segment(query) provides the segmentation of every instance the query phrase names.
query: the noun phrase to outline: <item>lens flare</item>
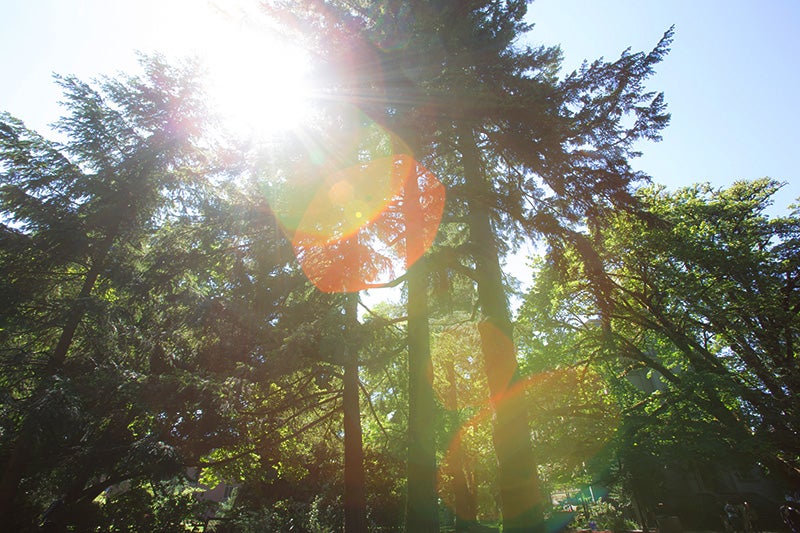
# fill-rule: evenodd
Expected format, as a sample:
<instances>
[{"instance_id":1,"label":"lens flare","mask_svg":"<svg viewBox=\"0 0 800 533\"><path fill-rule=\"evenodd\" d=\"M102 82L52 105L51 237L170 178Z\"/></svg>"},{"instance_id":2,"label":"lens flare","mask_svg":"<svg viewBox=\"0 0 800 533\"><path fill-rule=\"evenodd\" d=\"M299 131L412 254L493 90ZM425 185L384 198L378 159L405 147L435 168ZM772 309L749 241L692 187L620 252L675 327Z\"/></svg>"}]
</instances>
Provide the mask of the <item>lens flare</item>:
<instances>
[{"instance_id":1,"label":"lens flare","mask_svg":"<svg viewBox=\"0 0 800 533\"><path fill-rule=\"evenodd\" d=\"M430 248L438 230L445 202L445 189L439 180L415 159L404 142L356 110L350 110L353 119L362 122L362 126L325 140L306 138L302 140L307 153L282 183L271 187L270 204L292 244L302 272L322 292L354 292L382 286L398 278Z\"/></svg>"},{"instance_id":2,"label":"lens flare","mask_svg":"<svg viewBox=\"0 0 800 533\"><path fill-rule=\"evenodd\" d=\"M462 424L451 441L440 465L439 479L455 484L451 490L442 490L442 498L457 514L461 511L455 496L460 489L455 481L474 478L475 472L457 472L453 469L476 468L464 461L464 457L474 457L479 451L474 435L491 431L495 411L507 405L522 401L527 407L528 418L535 437L534 446L538 457L547 458L549 471L558 471L567 476L580 471L604 450L614 437L620 422L620 413L605 391L602 377L588 369L571 367L538 373L510 384L504 393L485 399L482 408ZM495 448L505 446L501 435L494 431L492 437ZM456 408L464 408L460 400L450 399ZM473 481L470 490L475 490ZM468 519L469 515L460 518Z\"/></svg>"},{"instance_id":3,"label":"lens flare","mask_svg":"<svg viewBox=\"0 0 800 533\"><path fill-rule=\"evenodd\" d=\"M431 245L438 229L444 205L444 186L412 157L405 154L397 154L352 166L327 177L311 200L292 235L292 244L303 271L310 281L323 292L354 292L382 285L393 280L418 260Z\"/></svg>"}]
</instances>

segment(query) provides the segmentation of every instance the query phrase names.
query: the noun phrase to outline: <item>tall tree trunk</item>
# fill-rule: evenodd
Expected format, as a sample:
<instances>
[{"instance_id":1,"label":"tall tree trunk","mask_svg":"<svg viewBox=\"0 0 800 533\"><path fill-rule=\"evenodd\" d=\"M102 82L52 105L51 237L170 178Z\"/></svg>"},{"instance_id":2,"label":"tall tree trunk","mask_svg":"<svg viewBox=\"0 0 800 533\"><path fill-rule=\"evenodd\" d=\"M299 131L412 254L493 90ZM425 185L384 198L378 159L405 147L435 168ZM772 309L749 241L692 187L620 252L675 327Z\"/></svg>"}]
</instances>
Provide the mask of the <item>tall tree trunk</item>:
<instances>
[{"instance_id":1,"label":"tall tree trunk","mask_svg":"<svg viewBox=\"0 0 800 533\"><path fill-rule=\"evenodd\" d=\"M453 485L455 520L455 532L465 532L477 524L477 513L476 496L474 492L474 485L470 486L466 472L467 468L462 438L456 438L450 457L450 468L453 481ZM448 400L452 418L451 423L452 427L458 427L460 423L458 408L458 399L454 363L450 361L447 368L447 373L449 384Z\"/></svg>"},{"instance_id":2,"label":"tall tree trunk","mask_svg":"<svg viewBox=\"0 0 800 533\"><path fill-rule=\"evenodd\" d=\"M496 416L493 431L493 440L499 465L498 477L502 507L504 532L520 532L543 531L543 501L531 439L528 411L522 391L512 391L519 378L513 336L512 323L504 288L498 248L491 225L491 191L482 168L478 147L471 128L462 122L458 126L458 141L469 195L468 204L469 210L468 223L475 265L479 304L484 318L480 327L481 347L487 379Z\"/></svg>"},{"instance_id":3,"label":"tall tree trunk","mask_svg":"<svg viewBox=\"0 0 800 533\"><path fill-rule=\"evenodd\" d=\"M432 366L429 340L427 267L422 257L424 245L422 241L421 230L424 213L421 208L419 187L416 179L412 178L406 188L404 209L407 253L409 257L421 257L418 261L409 267L407 288L409 403L406 520L406 530L410 533L435 533L439 531L436 480L435 407L432 383Z\"/></svg>"},{"instance_id":4,"label":"tall tree trunk","mask_svg":"<svg viewBox=\"0 0 800 533\"><path fill-rule=\"evenodd\" d=\"M344 481L345 533L367 533L365 479L363 449L359 397L358 352L354 342L350 342L344 367L343 390L344 434ZM357 313L358 293L345 294L345 315L347 336L352 339L357 325Z\"/></svg>"},{"instance_id":5,"label":"tall tree trunk","mask_svg":"<svg viewBox=\"0 0 800 533\"><path fill-rule=\"evenodd\" d=\"M84 315L87 302L102 270L106 258L117 235L119 224L118 222L99 245L98 250L86 275L80 291L69 311L63 328L47 366L47 372L31 396L35 399L45 393L47 379L60 371L64 363L78 327ZM34 437L37 430L36 421L27 413L21 425L20 431L4 469L2 479L0 479L0 524L10 524L10 522L19 485L25 473L32 454Z\"/></svg>"}]
</instances>

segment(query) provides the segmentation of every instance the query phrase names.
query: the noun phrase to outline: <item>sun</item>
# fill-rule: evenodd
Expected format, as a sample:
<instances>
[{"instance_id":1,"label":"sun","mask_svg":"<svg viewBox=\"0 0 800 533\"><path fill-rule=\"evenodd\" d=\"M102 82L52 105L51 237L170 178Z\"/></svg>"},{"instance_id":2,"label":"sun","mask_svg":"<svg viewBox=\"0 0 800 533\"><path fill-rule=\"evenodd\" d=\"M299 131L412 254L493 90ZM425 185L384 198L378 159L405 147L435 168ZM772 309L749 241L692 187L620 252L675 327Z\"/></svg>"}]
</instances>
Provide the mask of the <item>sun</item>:
<instances>
[{"instance_id":1,"label":"sun","mask_svg":"<svg viewBox=\"0 0 800 533\"><path fill-rule=\"evenodd\" d=\"M312 91L308 71L308 59L303 51L279 40L257 35L244 36L239 34L235 40L229 40L206 57L208 90L212 105L226 123L226 126L246 135L265 137L281 134L301 126L310 119L312 107Z\"/></svg>"},{"instance_id":2,"label":"sun","mask_svg":"<svg viewBox=\"0 0 800 533\"><path fill-rule=\"evenodd\" d=\"M313 84L310 74L309 52L288 41L266 18L257 1L241 0L213 1L175 0L168 3L162 13L166 20L162 42L171 54L198 57L205 71L205 86L211 109L220 119L224 128L241 137L267 138L280 135L289 130L301 127L310 120L313 107Z\"/></svg>"}]
</instances>

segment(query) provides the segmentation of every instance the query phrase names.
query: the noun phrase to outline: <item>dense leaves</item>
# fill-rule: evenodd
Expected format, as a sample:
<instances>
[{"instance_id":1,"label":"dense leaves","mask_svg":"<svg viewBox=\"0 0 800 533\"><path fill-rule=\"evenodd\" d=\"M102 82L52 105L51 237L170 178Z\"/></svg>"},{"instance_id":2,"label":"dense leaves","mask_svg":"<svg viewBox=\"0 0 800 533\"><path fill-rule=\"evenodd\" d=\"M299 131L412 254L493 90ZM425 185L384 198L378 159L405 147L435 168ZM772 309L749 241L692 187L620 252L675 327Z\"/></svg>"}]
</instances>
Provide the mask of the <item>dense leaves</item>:
<instances>
[{"instance_id":1,"label":"dense leaves","mask_svg":"<svg viewBox=\"0 0 800 533\"><path fill-rule=\"evenodd\" d=\"M358 106L374 120L404 139L417 158L448 187L443 245L432 258L436 277L446 283L456 276L466 276L474 286L473 298L487 324L480 347L497 415L494 439L500 467L500 484L507 528L525 530L541 522L541 499L527 425L527 408L511 395L499 402L521 377L517 372L510 315L500 264L501 257L523 236L547 236L555 246L568 246L581 237L577 230L587 223L598 224L604 211L632 206L629 186L643 176L632 169L629 159L635 156L634 142L657 138L668 120L662 95L645 91L644 82L668 50L672 32L667 32L651 53L625 53L615 62L597 61L559 80L559 49L521 47L520 38L531 28L525 20L527 2L414 2L405 6L392 1L378 3L309 1L289 15L286 20L325 38L311 46L332 66L333 97ZM590 245L584 247L587 262L594 260ZM286 14L280 5L271 5L274 12ZM418 293L409 286L409 303ZM411 342L420 335L411 331Z\"/></svg>"},{"instance_id":2,"label":"dense leaves","mask_svg":"<svg viewBox=\"0 0 800 533\"><path fill-rule=\"evenodd\" d=\"M63 80L69 112L59 125L68 143L54 144L25 129L18 120L3 116L3 293L9 305L2 310L2 402L5 511L23 530L43 521L59 528L82 518L73 512L124 481L147 493L166 481L186 478L190 467L226 463L225 480L239 481L233 466L255 457L268 464L279 459L277 451L288 438L311 424L308 418L328 419L339 392L295 373L309 365L327 371L319 354L320 334L298 335L316 320L324 324L331 302L307 297L304 278L291 265L292 251L259 195L243 196L216 166L218 150L201 135L205 117L193 70L171 68L156 58L144 62L145 75L119 81L105 80L96 87L70 78ZM131 507L126 513L150 513L133 507L161 505L161 499L125 497L107 500ZM179 520L186 519L198 506L188 506ZM302 315L286 317L289 309Z\"/></svg>"},{"instance_id":3,"label":"dense leaves","mask_svg":"<svg viewBox=\"0 0 800 533\"><path fill-rule=\"evenodd\" d=\"M646 476L661 463L689 465L722 458L744 470L755 464L795 481L800 463L797 435L798 251L798 213L772 220L763 214L777 185L766 179L717 191L701 185L677 192L632 188L648 178L632 166L642 141L657 140L668 121L663 96L645 85L672 42L670 29L649 53L625 51L614 61L599 60L562 75L558 47L524 47L523 37L532 31L525 1L359 2L265 2L265 9L310 46L320 84L318 121L265 150L225 143L205 106L196 65L170 66L158 57L143 60L141 74L89 82L63 77L65 116L56 126L62 142L49 141L9 115L0 115L0 422L0 513L17 530L168 530L209 525L238 531L394 528L435 531L441 518L463 531L481 521L502 522L505 532L542 530L548 491L574 490L597 479L620 481L627 494L616 499L644 509L660 496ZM546 254L532 266L536 284L512 323L509 282L501 266L508 253L531 240L546 245ZM386 272L403 288L404 310L385 303L368 311L340 282L320 284L331 272L353 282L349 291L371 287ZM352 173L365 209L352 212L325 186ZM403 162L403 194L382 206L381 167ZM359 220L382 218L388 243L408 259L395 265ZM436 203L436 224L422 227L409 213L426 203ZM220 483L229 490L223 504L198 496ZM330 214L330 236L312 207Z\"/></svg>"},{"instance_id":4,"label":"dense leaves","mask_svg":"<svg viewBox=\"0 0 800 533\"><path fill-rule=\"evenodd\" d=\"M639 191L648 216L617 214L608 228L593 234L607 287L605 305L598 305L595 288L597 274L581 262L578 250L548 255L540 266L535 287L526 301L521 317L530 331L525 343L533 365L591 368L600 373L624 412L616 441L632 487L651 503L660 497L644 479L655 466L666 462L680 468L701 464L748 472L757 464L781 481L795 483L798 475L797 414L789 397L796 386L796 344L798 335L797 246L797 214L771 219L764 212L779 184L767 179L739 183L718 191L704 184L670 193L656 187Z\"/></svg>"}]
</instances>

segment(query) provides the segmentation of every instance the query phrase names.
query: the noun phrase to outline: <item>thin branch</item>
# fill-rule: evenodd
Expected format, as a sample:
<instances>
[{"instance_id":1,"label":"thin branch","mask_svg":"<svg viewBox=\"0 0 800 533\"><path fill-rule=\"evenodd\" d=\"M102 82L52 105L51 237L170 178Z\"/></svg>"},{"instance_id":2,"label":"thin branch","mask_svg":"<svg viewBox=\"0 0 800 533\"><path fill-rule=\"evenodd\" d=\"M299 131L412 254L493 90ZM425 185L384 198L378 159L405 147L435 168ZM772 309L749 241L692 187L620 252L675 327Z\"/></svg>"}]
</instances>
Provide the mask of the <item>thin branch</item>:
<instances>
[{"instance_id":1,"label":"thin branch","mask_svg":"<svg viewBox=\"0 0 800 533\"><path fill-rule=\"evenodd\" d=\"M366 399L372 415L387 441L389 441L390 437L388 433L382 424L378 417L373 404L371 400L370 396L363 383L359 379L359 386L363 392Z\"/></svg>"}]
</instances>

